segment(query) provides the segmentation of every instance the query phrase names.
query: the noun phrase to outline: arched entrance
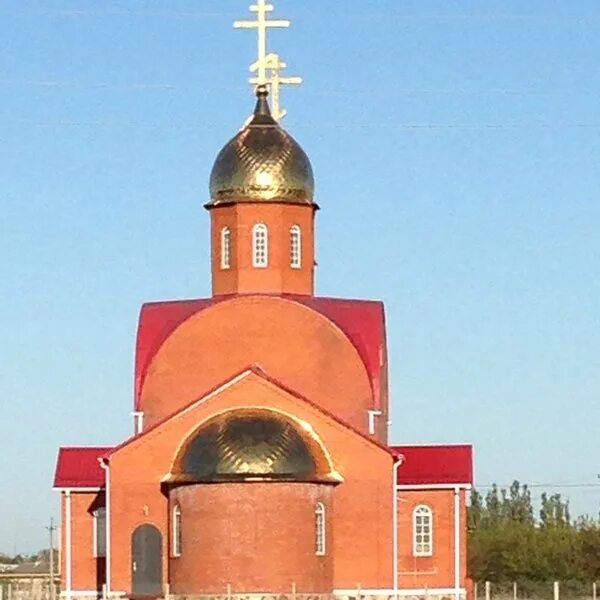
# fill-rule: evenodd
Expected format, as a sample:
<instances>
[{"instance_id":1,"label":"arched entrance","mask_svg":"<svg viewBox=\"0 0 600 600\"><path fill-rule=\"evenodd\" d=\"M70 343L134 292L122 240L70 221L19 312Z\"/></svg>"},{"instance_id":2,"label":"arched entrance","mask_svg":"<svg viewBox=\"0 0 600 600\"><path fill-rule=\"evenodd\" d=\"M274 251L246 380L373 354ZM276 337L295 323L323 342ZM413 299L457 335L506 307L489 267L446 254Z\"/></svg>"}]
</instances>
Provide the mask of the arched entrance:
<instances>
[{"instance_id":1,"label":"arched entrance","mask_svg":"<svg viewBox=\"0 0 600 600\"><path fill-rule=\"evenodd\" d=\"M132 535L131 549L132 591L132 596L152 596L157 597L162 596L163 591L162 580L162 534L153 524L143 524L136 528Z\"/></svg>"}]
</instances>

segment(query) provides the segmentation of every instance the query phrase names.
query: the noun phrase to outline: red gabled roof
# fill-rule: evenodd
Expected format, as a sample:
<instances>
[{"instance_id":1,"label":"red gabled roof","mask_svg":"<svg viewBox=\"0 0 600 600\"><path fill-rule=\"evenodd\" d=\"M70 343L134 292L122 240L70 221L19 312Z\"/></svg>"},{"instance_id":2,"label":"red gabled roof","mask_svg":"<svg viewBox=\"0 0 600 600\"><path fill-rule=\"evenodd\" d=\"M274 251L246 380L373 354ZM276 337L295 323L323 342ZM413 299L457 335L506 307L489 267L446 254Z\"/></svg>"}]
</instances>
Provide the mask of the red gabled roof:
<instances>
[{"instance_id":1,"label":"red gabled roof","mask_svg":"<svg viewBox=\"0 0 600 600\"><path fill-rule=\"evenodd\" d=\"M341 299L337 298L309 296L292 296L294 300L317 311L337 325L348 337L357 350L367 370L371 384L375 404L373 408L380 408L379 403L381 396L381 375L382 353L385 348L385 318L383 302L370 300Z\"/></svg>"},{"instance_id":2,"label":"red gabled roof","mask_svg":"<svg viewBox=\"0 0 600 600\"><path fill-rule=\"evenodd\" d=\"M149 303L143 305L140 312L136 345L134 394L136 411L137 410L141 389L148 365L163 343L178 326L194 314L220 301L220 298L189 300Z\"/></svg>"},{"instance_id":3,"label":"red gabled roof","mask_svg":"<svg viewBox=\"0 0 600 600\"><path fill-rule=\"evenodd\" d=\"M383 303L378 301L342 299L336 298L290 295L281 295L280 297L300 303L318 312L333 322L345 333L356 348L367 369L373 390L374 401L379 402L381 385L380 378L381 350L385 345L385 327ZM140 314L136 347L135 388L134 394L136 411L138 409L141 390L148 366L164 342L175 329L193 315L209 307L232 298L241 297L228 295L214 298L150 303L143 305Z\"/></svg>"},{"instance_id":4,"label":"red gabled roof","mask_svg":"<svg viewBox=\"0 0 600 600\"><path fill-rule=\"evenodd\" d=\"M390 447L395 456L403 461L398 470L398 485L458 484L473 484L473 461L471 445L404 445Z\"/></svg>"},{"instance_id":5,"label":"red gabled roof","mask_svg":"<svg viewBox=\"0 0 600 600\"><path fill-rule=\"evenodd\" d=\"M109 452L113 447L64 447L59 449L57 464L54 481L54 488L99 488L104 486L105 482L105 474L99 463L99 458Z\"/></svg>"},{"instance_id":6,"label":"red gabled roof","mask_svg":"<svg viewBox=\"0 0 600 600\"><path fill-rule=\"evenodd\" d=\"M369 443L378 447L394 457L396 456L393 448L389 447L370 436L366 434L329 411L320 405L312 401L301 394L290 388L275 378L271 377L259 365L251 365L216 386L207 392L201 397L192 401L185 406L179 408L169 415L159 420L141 433L130 437L120 444L114 447L109 448L100 457L109 459L111 455L128 446L135 441L145 437L151 432L159 428L178 415L189 410L190 408L203 401L207 397L215 393L229 383L248 374L253 373L268 382L307 404L329 418L362 438Z\"/></svg>"}]
</instances>

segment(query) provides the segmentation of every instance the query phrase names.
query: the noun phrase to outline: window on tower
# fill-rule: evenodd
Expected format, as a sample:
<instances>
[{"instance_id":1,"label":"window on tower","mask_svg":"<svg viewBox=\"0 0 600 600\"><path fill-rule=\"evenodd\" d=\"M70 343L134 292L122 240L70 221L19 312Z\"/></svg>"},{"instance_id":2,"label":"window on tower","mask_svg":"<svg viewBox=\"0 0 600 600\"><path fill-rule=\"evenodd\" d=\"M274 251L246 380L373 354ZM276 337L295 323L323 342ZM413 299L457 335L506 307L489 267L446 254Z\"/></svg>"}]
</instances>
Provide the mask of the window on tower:
<instances>
[{"instance_id":1,"label":"window on tower","mask_svg":"<svg viewBox=\"0 0 600 600\"><path fill-rule=\"evenodd\" d=\"M171 525L172 537L172 556L177 557L181 556L182 550L181 521L182 514L180 506L178 504L173 507L172 514L172 521Z\"/></svg>"},{"instance_id":2,"label":"window on tower","mask_svg":"<svg viewBox=\"0 0 600 600\"><path fill-rule=\"evenodd\" d=\"M301 245L301 228L297 225L293 225L290 230L290 266L296 269L300 269L302 264Z\"/></svg>"},{"instance_id":3,"label":"window on tower","mask_svg":"<svg viewBox=\"0 0 600 600\"><path fill-rule=\"evenodd\" d=\"M228 227L224 227L221 231L221 269L226 270L230 268L231 264L231 231Z\"/></svg>"},{"instance_id":4,"label":"window on tower","mask_svg":"<svg viewBox=\"0 0 600 600\"><path fill-rule=\"evenodd\" d=\"M265 224L255 224L252 231L252 237L253 267L258 268L266 268L268 265L268 230Z\"/></svg>"},{"instance_id":5,"label":"window on tower","mask_svg":"<svg viewBox=\"0 0 600 600\"><path fill-rule=\"evenodd\" d=\"M93 520L93 557L102 558L106 556L106 507L100 507L92 512Z\"/></svg>"},{"instance_id":6,"label":"window on tower","mask_svg":"<svg viewBox=\"0 0 600 600\"><path fill-rule=\"evenodd\" d=\"M315 554L318 556L324 556L326 553L326 510L323 503L319 502L316 506L315 511L315 524L316 546Z\"/></svg>"},{"instance_id":7,"label":"window on tower","mask_svg":"<svg viewBox=\"0 0 600 600\"><path fill-rule=\"evenodd\" d=\"M433 524L432 511L430 507L423 505L418 505L413 512L413 556L431 556L433 552L433 547L432 543L433 537Z\"/></svg>"}]
</instances>

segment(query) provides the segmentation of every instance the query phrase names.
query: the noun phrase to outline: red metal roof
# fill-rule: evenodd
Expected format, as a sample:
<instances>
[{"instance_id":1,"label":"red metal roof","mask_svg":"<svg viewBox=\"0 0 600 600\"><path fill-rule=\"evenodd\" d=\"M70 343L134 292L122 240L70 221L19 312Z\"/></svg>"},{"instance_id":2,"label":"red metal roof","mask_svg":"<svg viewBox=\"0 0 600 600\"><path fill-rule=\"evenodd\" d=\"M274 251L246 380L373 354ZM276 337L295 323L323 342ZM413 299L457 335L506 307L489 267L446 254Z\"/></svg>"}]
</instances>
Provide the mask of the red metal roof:
<instances>
[{"instance_id":1,"label":"red metal roof","mask_svg":"<svg viewBox=\"0 0 600 600\"><path fill-rule=\"evenodd\" d=\"M139 397L148 366L163 343L178 326L194 314L220 301L220 299L206 299L175 301L144 304L141 309L139 319L136 347L135 370L135 387L134 394L136 411L139 407Z\"/></svg>"},{"instance_id":2,"label":"red metal roof","mask_svg":"<svg viewBox=\"0 0 600 600\"><path fill-rule=\"evenodd\" d=\"M403 460L402 464L398 470L398 485L459 484L473 484L473 461L471 445L426 445L417 446L403 445L390 447L395 456Z\"/></svg>"},{"instance_id":3,"label":"red metal roof","mask_svg":"<svg viewBox=\"0 0 600 600\"><path fill-rule=\"evenodd\" d=\"M385 323L384 306L381 301L340 299L336 298L304 296L294 296L294 300L312 308L336 324L348 337L357 350L367 370L371 384L375 404L373 408L380 408L379 404L381 397L381 362L386 343L385 338Z\"/></svg>"},{"instance_id":4,"label":"red metal roof","mask_svg":"<svg viewBox=\"0 0 600 600\"><path fill-rule=\"evenodd\" d=\"M378 447L394 457L396 457L394 449L385 445L346 422L320 405L314 402L290 388L278 380L270 376L260 367L256 365L251 365L239 372L208 391L202 397L191 402L187 405L179 408L169 415L158 421L141 433L130 437L117 446L106 449L106 452L98 455L109 460L111 455L128 446L133 442L139 440L160 427L178 415L188 410L195 405L202 401L203 398L212 394L230 382L247 373L253 373L300 400L306 403L326 416L364 439L368 442Z\"/></svg>"},{"instance_id":5,"label":"red metal roof","mask_svg":"<svg viewBox=\"0 0 600 600\"><path fill-rule=\"evenodd\" d=\"M383 303L377 301L353 300L308 296L284 295L283 297L302 304L320 313L338 326L345 333L356 348L364 363L370 378L375 402L379 402L381 389L380 372L381 352L385 345L385 327ZM136 351L135 384L135 410L139 409L139 402L142 385L152 359L169 336L177 327L193 315L220 302L228 300L233 296L222 296L217 298L150 303L143 306L140 313Z\"/></svg>"},{"instance_id":6,"label":"red metal roof","mask_svg":"<svg viewBox=\"0 0 600 600\"><path fill-rule=\"evenodd\" d=\"M98 459L110 451L112 447L64 447L59 449L54 482L54 488L96 488L104 486L105 482L105 475L103 470L100 466Z\"/></svg>"}]
</instances>

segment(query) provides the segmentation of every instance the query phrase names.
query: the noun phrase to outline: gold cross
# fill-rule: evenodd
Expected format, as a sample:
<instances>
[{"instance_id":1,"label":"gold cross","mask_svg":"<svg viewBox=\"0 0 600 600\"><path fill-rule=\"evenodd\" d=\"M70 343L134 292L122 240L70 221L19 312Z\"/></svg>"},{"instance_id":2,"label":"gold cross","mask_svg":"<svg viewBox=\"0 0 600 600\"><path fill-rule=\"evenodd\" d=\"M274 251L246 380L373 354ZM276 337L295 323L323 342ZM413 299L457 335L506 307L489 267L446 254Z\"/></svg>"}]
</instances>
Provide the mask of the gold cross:
<instances>
[{"instance_id":1,"label":"gold cross","mask_svg":"<svg viewBox=\"0 0 600 600\"><path fill-rule=\"evenodd\" d=\"M267 31L271 28L287 28L291 25L289 20L268 20L268 14L274 10L274 6L266 3L266 0L256 0L256 3L250 7L251 11L256 13L256 21L234 21L234 28L238 29L242 28L247 29L257 29L258 35L258 54L257 69L258 73L257 78L259 85L267 84Z\"/></svg>"},{"instance_id":2,"label":"gold cross","mask_svg":"<svg viewBox=\"0 0 600 600\"><path fill-rule=\"evenodd\" d=\"M281 85L300 85L303 81L301 77L291 76L282 76L281 71L287 67L287 63L283 62L280 56L274 53L271 53L266 56L265 65L269 72L266 82L270 88L272 100L272 114L275 120L280 121L285 117L287 111L281 107ZM260 77L252 77L249 82L255 85L261 85ZM259 63L258 61L250 67L251 72L256 72L259 68Z\"/></svg>"}]
</instances>

